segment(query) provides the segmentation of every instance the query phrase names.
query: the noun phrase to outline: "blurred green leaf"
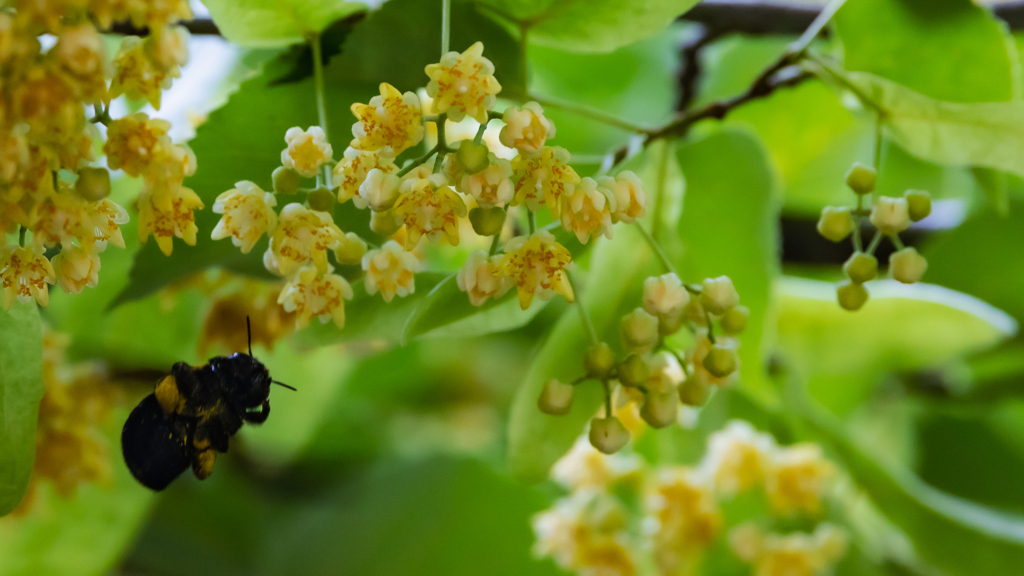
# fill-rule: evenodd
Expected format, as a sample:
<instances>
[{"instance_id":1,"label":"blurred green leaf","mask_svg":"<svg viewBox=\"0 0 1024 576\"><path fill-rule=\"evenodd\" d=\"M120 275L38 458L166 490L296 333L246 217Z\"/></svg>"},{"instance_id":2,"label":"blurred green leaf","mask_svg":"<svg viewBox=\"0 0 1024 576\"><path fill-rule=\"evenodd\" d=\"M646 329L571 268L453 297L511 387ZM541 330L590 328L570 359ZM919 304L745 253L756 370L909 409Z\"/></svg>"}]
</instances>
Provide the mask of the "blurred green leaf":
<instances>
[{"instance_id":1,"label":"blurred green leaf","mask_svg":"<svg viewBox=\"0 0 1024 576\"><path fill-rule=\"evenodd\" d=\"M27 303L16 302L9 311L0 310L0 390L0 517L8 514L19 504L26 490L33 466L36 443L35 435L39 405L44 393L42 370L42 335L37 305L33 302Z\"/></svg>"},{"instance_id":2,"label":"blurred green leaf","mask_svg":"<svg viewBox=\"0 0 1024 576\"><path fill-rule=\"evenodd\" d=\"M745 130L724 129L696 142L683 144L677 148L678 161L686 180L682 217L677 226L678 244L670 254L684 280L699 283L705 278L727 275L732 279L742 302L751 311L746 330L740 338L741 384L765 401L774 396L764 376L766 351L773 341L771 289L773 280L779 272L778 236L777 227L779 204L773 175L766 152L757 138Z\"/></svg>"},{"instance_id":3,"label":"blurred green leaf","mask_svg":"<svg viewBox=\"0 0 1024 576\"><path fill-rule=\"evenodd\" d=\"M607 52L639 40L653 36L695 5L700 0L591 0L583 3L573 0L481 0L480 4L493 7L495 13L529 28L529 40L534 43L579 52Z\"/></svg>"},{"instance_id":4,"label":"blurred green leaf","mask_svg":"<svg viewBox=\"0 0 1024 576\"><path fill-rule=\"evenodd\" d=\"M1004 217L1009 214L1009 187L1007 173L986 168L973 168L972 172L978 184L985 193L989 202L999 216Z\"/></svg>"},{"instance_id":5,"label":"blurred green leaf","mask_svg":"<svg viewBox=\"0 0 1024 576\"><path fill-rule=\"evenodd\" d=\"M341 0L206 0L204 3L222 35L230 41L245 47L278 47L303 42L312 35L317 34L336 21L366 9L364 3Z\"/></svg>"},{"instance_id":6,"label":"blurred green leaf","mask_svg":"<svg viewBox=\"0 0 1024 576\"><path fill-rule=\"evenodd\" d=\"M1005 25L986 9L970 0L852 0L845 3L835 16L835 28L842 42L845 66L848 70L867 72L880 76L934 99L952 102L997 102L1020 98L1020 72L1013 41Z\"/></svg>"},{"instance_id":7,"label":"blurred green leaf","mask_svg":"<svg viewBox=\"0 0 1024 576\"><path fill-rule=\"evenodd\" d=\"M109 484L80 484L74 496L67 499L60 497L44 482L40 487L40 494L32 509L24 517L0 519L0 576L46 575L77 576L99 576L110 573L126 549L133 541L155 497L154 493L138 484L121 461L119 444L121 425L127 417L127 408L114 411L103 432L113 474Z\"/></svg>"},{"instance_id":8,"label":"blurred green leaf","mask_svg":"<svg viewBox=\"0 0 1024 576\"><path fill-rule=\"evenodd\" d=\"M490 299L481 306L475 306L470 302L466 293L458 288L455 275L449 275L431 290L408 319L402 332L402 340L406 342L423 334L438 330L440 335L484 334L515 329L528 323L543 307L544 302L538 302L526 310L522 310L515 295L514 289L500 299Z\"/></svg>"},{"instance_id":9,"label":"blurred green leaf","mask_svg":"<svg viewBox=\"0 0 1024 576\"><path fill-rule=\"evenodd\" d=\"M935 100L885 79L870 74L854 72L847 75L849 81L887 112L886 121L887 135L912 154L933 162L970 167L975 166L987 167L1024 175L1024 102L1018 101L964 104Z\"/></svg>"}]
</instances>

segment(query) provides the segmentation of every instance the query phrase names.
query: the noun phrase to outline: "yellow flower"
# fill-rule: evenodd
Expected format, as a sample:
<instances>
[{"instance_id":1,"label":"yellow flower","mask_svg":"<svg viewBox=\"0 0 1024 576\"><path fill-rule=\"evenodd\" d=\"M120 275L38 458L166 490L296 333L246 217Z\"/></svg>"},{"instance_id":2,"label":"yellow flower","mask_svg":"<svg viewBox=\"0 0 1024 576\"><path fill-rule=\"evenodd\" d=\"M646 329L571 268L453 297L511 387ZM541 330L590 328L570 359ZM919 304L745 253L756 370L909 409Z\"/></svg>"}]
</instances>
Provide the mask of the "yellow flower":
<instances>
[{"instance_id":1,"label":"yellow flower","mask_svg":"<svg viewBox=\"0 0 1024 576\"><path fill-rule=\"evenodd\" d=\"M508 160L498 158L491 152L488 166L475 174L464 174L461 178L461 191L474 197L478 205L485 208L496 207L503 207L513 200L514 192L514 186L511 180L513 172L511 164Z\"/></svg>"},{"instance_id":2,"label":"yellow flower","mask_svg":"<svg viewBox=\"0 0 1024 576\"><path fill-rule=\"evenodd\" d=\"M95 250L100 253L105 249L108 242L119 248L125 248L125 243L119 226L129 222L129 215L123 207L109 199L105 198L88 204L86 213L92 226L92 239L95 243ZM88 246L90 241L88 237L79 239L83 246Z\"/></svg>"},{"instance_id":3,"label":"yellow flower","mask_svg":"<svg viewBox=\"0 0 1024 576\"><path fill-rule=\"evenodd\" d=\"M169 88L173 79L180 73L175 69L165 69L152 60L146 51L141 38L134 36L127 36L122 41L121 46L113 60L116 71L110 85L110 99L124 94L131 100L146 99L156 110L160 109L162 90Z\"/></svg>"},{"instance_id":4,"label":"yellow flower","mask_svg":"<svg viewBox=\"0 0 1024 576\"><path fill-rule=\"evenodd\" d=\"M53 247L59 244L69 245L73 239L82 236L85 222L85 202L62 185L60 192L48 195L34 206L31 215L31 224L30 229L33 233L33 243L39 247Z\"/></svg>"},{"instance_id":5,"label":"yellow flower","mask_svg":"<svg viewBox=\"0 0 1024 576\"><path fill-rule=\"evenodd\" d=\"M771 458L766 479L766 492L774 510L781 514L791 514L795 512L801 512L813 515L821 510L821 499L829 481L836 471L834 465L823 457L820 446L810 443L804 443L778 449Z\"/></svg>"},{"instance_id":6,"label":"yellow flower","mask_svg":"<svg viewBox=\"0 0 1024 576\"><path fill-rule=\"evenodd\" d=\"M705 329L701 329L697 334L697 342L686 354L692 363L695 376L702 382L709 385L724 386L737 377L740 371L736 370L726 376L717 376L708 371L703 364L705 357L711 350L713 345L708 337ZM739 340L720 336L716 338L716 342L723 344L730 344L738 348ZM699 310L703 313L697 300L693 299L690 303L691 308L696 303Z\"/></svg>"},{"instance_id":7,"label":"yellow flower","mask_svg":"<svg viewBox=\"0 0 1024 576\"><path fill-rule=\"evenodd\" d=\"M174 191L159 190L154 192L147 187L139 197L138 202L139 222L138 220L140 242L145 243L150 235L153 236L162 252L169 256L173 249L172 237L182 238L187 245L194 246L198 229L195 223L193 211L204 207L203 203L193 190L182 186Z\"/></svg>"},{"instance_id":8,"label":"yellow flower","mask_svg":"<svg viewBox=\"0 0 1024 576\"><path fill-rule=\"evenodd\" d=\"M27 126L21 125L8 129L0 138L0 182L11 182L19 172L29 164L29 152L28 141L26 136Z\"/></svg>"},{"instance_id":9,"label":"yellow flower","mask_svg":"<svg viewBox=\"0 0 1024 576\"><path fill-rule=\"evenodd\" d=\"M333 155L333 149L326 139L325 131L319 126L312 126L304 131L298 127L293 127L288 129L285 136L287 147L281 154L282 165L287 168L294 169L301 175L308 178L316 176L320 166L331 159Z\"/></svg>"},{"instance_id":10,"label":"yellow flower","mask_svg":"<svg viewBox=\"0 0 1024 576\"><path fill-rule=\"evenodd\" d=\"M22 247L16 245L0 246L0 284L4 310L9 310L15 299L22 303L29 303L33 298L42 306L47 306L49 299L48 284L56 283L55 272L50 262L46 259L41 250L32 246Z\"/></svg>"},{"instance_id":11,"label":"yellow flower","mask_svg":"<svg viewBox=\"0 0 1024 576\"><path fill-rule=\"evenodd\" d=\"M393 209L394 216L405 224L407 233L405 245L407 250L413 250L423 235L432 240L437 240L443 235L452 246L459 245L459 218L466 215L467 209L461 197L449 186L445 177L439 174L433 174L428 177L403 181L400 190L401 194Z\"/></svg>"},{"instance_id":12,"label":"yellow flower","mask_svg":"<svg viewBox=\"0 0 1024 576\"><path fill-rule=\"evenodd\" d=\"M167 26L156 28L144 42L144 47L147 53L154 62L163 69L167 70L176 78L179 74L179 68L187 64L189 35L187 29L182 26Z\"/></svg>"},{"instance_id":13,"label":"yellow flower","mask_svg":"<svg viewBox=\"0 0 1024 576\"><path fill-rule=\"evenodd\" d=\"M272 234L277 224L277 215L273 208L277 203L275 196L271 193L264 191L251 181L236 182L235 188L219 195L215 201L212 212L223 215L211 234L213 241L231 236L233 245L240 247L243 254L248 253L264 233Z\"/></svg>"},{"instance_id":14,"label":"yellow flower","mask_svg":"<svg viewBox=\"0 0 1024 576\"><path fill-rule=\"evenodd\" d=\"M162 119L151 119L144 113L140 112L126 116L110 123L107 133L107 141L103 149L107 156L108 166L112 169L122 169L131 176L137 177L142 176L156 159L168 154L172 144L167 132L170 128L170 124Z\"/></svg>"},{"instance_id":15,"label":"yellow flower","mask_svg":"<svg viewBox=\"0 0 1024 576\"><path fill-rule=\"evenodd\" d=\"M435 114L448 113L449 118L456 122L461 121L467 114L481 123L487 122L488 110L493 108L496 101L496 95L502 88L494 76L494 65L482 55L484 48L482 42L476 42L461 54L453 51L443 55L439 63L426 66L425 71L430 80L426 88L428 94L433 100L433 109Z\"/></svg>"},{"instance_id":16,"label":"yellow flower","mask_svg":"<svg viewBox=\"0 0 1024 576\"><path fill-rule=\"evenodd\" d=\"M470 302L475 306L482 306L488 298L499 298L511 288L511 282L507 277L499 273L501 256L489 256L482 250L476 250L469 255L465 263L456 276L458 288L468 294Z\"/></svg>"},{"instance_id":17,"label":"yellow flower","mask_svg":"<svg viewBox=\"0 0 1024 576\"><path fill-rule=\"evenodd\" d=\"M80 77L88 77L96 74L102 79L105 62L105 49L103 39L93 25L88 22L74 27L64 28L54 49L59 60L68 71Z\"/></svg>"},{"instance_id":18,"label":"yellow flower","mask_svg":"<svg viewBox=\"0 0 1024 576\"><path fill-rule=\"evenodd\" d=\"M161 149L162 153L154 157L143 175L146 185L155 190L164 190L174 192L179 188L185 177L193 175L196 169L196 157L191 148L183 144L176 144Z\"/></svg>"},{"instance_id":19,"label":"yellow flower","mask_svg":"<svg viewBox=\"0 0 1024 576\"><path fill-rule=\"evenodd\" d=\"M396 241L390 240L379 249L370 250L362 258L362 269L366 271L365 286L368 294L373 295L379 291L385 302L390 302L395 296L404 297L415 292L414 274L420 270L420 262L413 253L405 251Z\"/></svg>"},{"instance_id":20,"label":"yellow flower","mask_svg":"<svg viewBox=\"0 0 1024 576\"><path fill-rule=\"evenodd\" d=\"M54 64L41 63L34 65L26 71L20 83L16 84L9 96L9 109L12 116L21 120L28 124L35 138L41 138L54 143L80 131L85 120L83 104L76 96L71 79Z\"/></svg>"},{"instance_id":21,"label":"yellow flower","mask_svg":"<svg viewBox=\"0 0 1024 576\"><path fill-rule=\"evenodd\" d=\"M411 179L401 178L394 174L386 173L380 169L373 167L359 187L357 195L353 197L353 205L360 209L364 209L368 207L375 212L382 212L392 209L399 196L399 189L402 182Z\"/></svg>"},{"instance_id":22,"label":"yellow flower","mask_svg":"<svg viewBox=\"0 0 1024 576\"><path fill-rule=\"evenodd\" d=\"M558 216L562 197L571 193L581 180L573 168L569 165L570 155L564 148L545 146L536 157L519 155L513 159L512 167L514 171L515 193L513 205L524 204L531 210L537 211L544 203L554 216Z\"/></svg>"},{"instance_id":23,"label":"yellow flower","mask_svg":"<svg viewBox=\"0 0 1024 576\"><path fill-rule=\"evenodd\" d=\"M344 234L334 223L330 214L309 209L297 203L289 203L281 212L277 227L273 233L270 245L264 257L264 262L268 269L283 276L288 276L311 260L321 274L326 274L328 270L327 252L337 247Z\"/></svg>"},{"instance_id":24,"label":"yellow flower","mask_svg":"<svg viewBox=\"0 0 1024 576\"><path fill-rule=\"evenodd\" d=\"M612 214L615 210L615 199L609 190L598 185L594 179L586 177L571 191L561 196L561 220L563 228L574 233L581 243L587 243L592 236L603 233L607 238L612 239Z\"/></svg>"},{"instance_id":25,"label":"yellow flower","mask_svg":"<svg viewBox=\"0 0 1024 576\"><path fill-rule=\"evenodd\" d=\"M562 294L570 302L574 302L574 295L564 269L571 261L571 255L565 247L558 243L550 232L539 230L528 238L522 236L511 239L506 243L500 267L500 273L510 278L517 288L521 308L525 310L529 307L535 295L543 300L549 300L556 294Z\"/></svg>"},{"instance_id":26,"label":"yellow flower","mask_svg":"<svg viewBox=\"0 0 1024 576\"><path fill-rule=\"evenodd\" d=\"M726 495L733 495L750 489L764 482L770 458L776 448L774 438L767 434L758 432L748 422L740 420L732 420L721 430L712 434L708 440L706 453L699 470L711 479L719 492Z\"/></svg>"},{"instance_id":27,"label":"yellow flower","mask_svg":"<svg viewBox=\"0 0 1024 576\"><path fill-rule=\"evenodd\" d=\"M91 288L96 286L98 282L98 274L100 267L100 258L97 254L80 246L65 246L53 259L52 264L55 271L57 282L66 293L78 294L87 286Z\"/></svg>"},{"instance_id":28,"label":"yellow flower","mask_svg":"<svg viewBox=\"0 0 1024 576\"><path fill-rule=\"evenodd\" d=\"M522 154L533 156L540 152L547 139L555 137L556 132L554 124L544 116L542 107L536 102L531 101L520 107L511 106L504 111L503 118L505 125L501 130L499 136L500 141L504 146L517 149Z\"/></svg>"},{"instance_id":29,"label":"yellow flower","mask_svg":"<svg viewBox=\"0 0 1024 576\"><path fill-rule=\"evenodd\" d=\"M612 222L620 222L633 223L638 218L645 214L646 206L646 198L641 181L633 172L628 170L618 173L615 178L603 177L597 179L598 184L610 190L616 201L612 216Z\"/></svg>"},{"instance_id":30,"label":"yellow flower","mask_svg":"<svg viewBox=\"0 0 1024 576\"><path fill-rule=\"evenodd\" d=\"M132 21L138 26L147 26L151 28L155 28L161 25L173 23L182 20L188 20L193 18L193 13L189 4L188 0L146 0L142 2L129 2L128 7Z\"/></svg>"},{"instance_id":31,"label":"yellow flower","mask_svg":"<svg viewBox=\"0 0 1024 576\"><path fill-rule=\"evenodd\" d=\"M764 534L753 524L747 523L732 529L729 538L730 546L739 558L754 565L754 576L817 576L829 570L846 553L846 536L844 531L829 524L820 524L812 534L798 532L784 535L775 533Z\"/></svg>"},{"instance_id":32,"label":"yellow flower","mask_svg":"<svg viewBox=\"0 0 1024 576\"><path fill-rule=\"evenodd\" d=\"M633 576L636 572L636 560L626 537L624 515L620 505L607 494L591 488L585 488L576 491L571 495L556 502L553 507L534 516L532 524L536 539L533 552L539 556L551 556L561 568L592 576Z\"/></svg>"},{"instance_id":33,"label":"yellow flower","mask_svg":"<svg viewBox=\"0 0 1024 576\"><path fill-rule=\"evenodd\" d=\"M679 316L690 300L690 295L683 285L681 280L673 271L657 277L649 277L644 281L643 300L644 309L650 314L655 316L673 319Z\"/></svg>"},{"instance_id":34,"label":"yellow flower","mask_svg":"<svg viewBox=\"0 0 1024 576\"><path fill-rule=\"evenodd\" d=\"M573 491L585 488L606 488L618 481L637 476L640 469L640 461L637 456L618 453L611 455L604 454L594 448L585 436L581 436L569 451L552 466L551 478L568 489Z\"/></svg>"},{"instance_id":35,"label":"yellow flower","mask_svg":"<svg viewBox=\"0 0 1024 576\"><path fill-rule=\"evenodd\" d=\"M686 573L697 560L702 552L714 542L722 525L722 517L710 485L700 479L700 475L687 468L666 468L661 470L647 490L644 505L654 551L655 562L663 574Z\"/></svg>"},{"instance_id":36,"label":"yellow flower","mask_svg":"<svg viewBox=\"0 0 1024 576\"><path fill-rule=\"evenodd\" d=\"M277 302L282 305L285 311L296 315L296 328L304 328L312 317L318 317L323 324L332 319L338 328L343 328L345 321L344 299L351 300L353 296L353 291L349 283L342 277L331 273L320 275L314 266L306 266L299 269L294 276L283 288Z\"/></svg>"},{"instance_id":37,"label":"yellow flower","mask_svg":"<svg viewBox=\"0 0 1024 576\"><path fill-rule=\"evenodd\" d=\"M351 105L351 110L358 120L352 127L353 138L350 147L364 151L379 151L383 156L394 157L422 140L424 132L421 107L419 99L413 92L400 93L395 87L383 82L380 86L380 96L373 97L368 104L355 103Z\"/></svg>"},{"instance_id":38,"label":"yellow flower","mask_svg":"<svg viewBox=\"0 0 1024 576\"><path fill-rule=\"evenodd\" d=\"M339 186L338 195L338 201L342 203L351 199L358 208L366 208L366 203L362 199L358 200L353 199L359 194L360 187L366 179L369 172L373 169L379 169L382 174L392 174L398 172L398 167L391 158L382 155L380 151L366 152L350 147L345 150L343 158L336 164L333 170L333 183Z\"/></svg>"}]
</instances>

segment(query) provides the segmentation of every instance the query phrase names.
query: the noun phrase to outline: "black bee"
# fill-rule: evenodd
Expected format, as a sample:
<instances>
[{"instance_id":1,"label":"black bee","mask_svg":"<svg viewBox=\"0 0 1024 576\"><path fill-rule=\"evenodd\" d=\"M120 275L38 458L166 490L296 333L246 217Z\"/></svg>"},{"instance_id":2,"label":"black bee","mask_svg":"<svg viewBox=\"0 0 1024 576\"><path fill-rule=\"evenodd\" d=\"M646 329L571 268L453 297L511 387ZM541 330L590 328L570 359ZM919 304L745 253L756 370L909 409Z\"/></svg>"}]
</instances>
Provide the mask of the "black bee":
<instances>
[{"instance_id":1,"label":"black bee","mask_svg":"<svg viewBox=\"0 0 1024 576\"><path fill-rule=\"evenodd\" d=\"M285 384L272 380L266 367L251 355L251 328L247 319L247 328L249 332L249 354L235 353L228 357L213 357L204 366L194 367L182 362L174 364L170 374L158 383L153 393L144 398L128 417L122 432L122 450L126 466L140 483L153 490L161 491L191 465L195 476L201 480L211 476L217 453L227 453L230 439L244 423L261 424L268 418L270 410L269 393L271 382L294 390Z\"/></svg>"}]
</instances>

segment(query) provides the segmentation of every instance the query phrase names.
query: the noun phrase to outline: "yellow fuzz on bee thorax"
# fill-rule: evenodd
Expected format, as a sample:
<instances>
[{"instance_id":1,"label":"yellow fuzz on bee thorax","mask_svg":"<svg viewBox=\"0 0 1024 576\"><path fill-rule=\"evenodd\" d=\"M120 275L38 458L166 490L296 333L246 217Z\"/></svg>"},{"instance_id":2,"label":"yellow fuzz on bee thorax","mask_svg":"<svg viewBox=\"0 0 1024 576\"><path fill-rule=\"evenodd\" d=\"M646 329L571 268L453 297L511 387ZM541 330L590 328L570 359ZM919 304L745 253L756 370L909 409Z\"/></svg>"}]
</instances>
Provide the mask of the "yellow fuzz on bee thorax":
<instances>
[{"instance_id":1,"label":"yellow fuzz on bee thorax","mask_svg":"<svg viewBox=\"0 0 1024 576\"><path fill-rule=\"evenodd\" d=\"M154 392L157 399L164 411L169 414L179 413L184 409L185 403L185 398L180 394L174 376L167 376L158 384Z\"/></svg>"},{"instance_id":2,"label":"yellow fuzz on bee thorax","mask_svg":"<svg viewBox=\"0 0 1024 576\"><path fill-rule=\"evenodd\" d=\"M210 442L208 438L196 438L193 443L193 445L197 450L202 451L206 450L210 446Z\"/></svg>"},{"instance_id":3,"label":"yellow fuzz on bee thorax","mask_svg":"<svg viewBox=\"0 0 1024 576\"><path fill-rule=\"evenodd\" d=\"M201 480L208 478L212 473L216 457L216 453L213 449L203 451L196 455L193 470L196 477Z\"/></svg>"}]
</instances>

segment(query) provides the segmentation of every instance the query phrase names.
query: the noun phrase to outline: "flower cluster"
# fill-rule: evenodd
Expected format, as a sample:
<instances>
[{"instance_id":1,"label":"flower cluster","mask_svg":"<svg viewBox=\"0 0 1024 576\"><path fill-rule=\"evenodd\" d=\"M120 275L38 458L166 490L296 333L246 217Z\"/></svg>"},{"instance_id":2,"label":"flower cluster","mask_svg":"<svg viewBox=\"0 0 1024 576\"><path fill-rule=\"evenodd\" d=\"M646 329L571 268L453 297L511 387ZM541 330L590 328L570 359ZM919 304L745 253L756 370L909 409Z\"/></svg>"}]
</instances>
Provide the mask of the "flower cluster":
<instances>
[{"instance_id":1,"label":"flower cluster","mask_svg":"<svg viewBox=\"0 0 1024 576\"><path fill-rule=\"evenodd\" d=\"M111 463L106 439L101 428L108 418L112 408L119 400L118 389L110 385L103 370L97 366L89 363L68 365L64 353L69 340L66 335L44 329L43 379L46 391L39 407L36 440L36 456L28 490L14 513L21 516L33 508L42 482L52 483L57 495L66 498L73 496L78 486L83 483L107 482L111 476Z\"/></svg>"},{"instance_id":2,"label":"flower cluster","mask_svg":"<svg viewBox=\"0 0 1024 576\"><path fill-rule=\"evenodd\" d=\"M721 505L739 493L762 486L771 505L772 517L727 518L736 524L727 537L736 557L753 565L756 576L814 576L826 571L845 554L846 531L826 523L819 523L813 533L763 533L757 525L798 513L813 523L819 519L823 499L828 495L834 466L823 458L819 446L805 443L781 448L770 435L757 431L746 421L732 421L709 437L703 459L694 466L663 465L647 466L637 455L604 455L582 438L552 467L551 477L571 493L532 519L536 539L534 551L538 556L551 557L561 568L585 575L630 575L638 572L638 567L653 565L659 574L698 574L702 556L727 532Z\"/></svg>"},{"instance_id":3,"label":"flower cluster","mask_svg":"<svg viewBox=\"0 0 1024 576\"><path fill-rule=\"evenodd\" d=\"M905 247L899 237L899 233L907 229L911 223L922 220L931 213L931 198L928 192L920 190L907 190L902 198L881 196L877 198L873 206L865 208L865 198L875 190L876 170L856 162L847 174L846 181L849 188L856 194L858 199L856 208L827 206L823 210L816 227L821 235L832 242L839 242L852 235L855 252L844 264L843 269L846 279L840 282L837 291L838 302L844 309L852 311L860 309L868 300L869 294L864 285L878 276L878 262L874 254L883 235L889 238L898 250L889 257L889 270L893 279L908 284L919 282L927 268L927 260L912 247ZM876 230L874 237L865 249L861 238L861 225L865 217Z\"/></svg>"},{"instance_id":4,"label":"flower cluster","mask_svg":"<svg viewBox=\"0 0 1024 576\"><path fill-rule=\"evenodd\" d=\"M570 384L551 379L544 385L537 404L543 412L553 415L567 414L571 408L575 386L587 380L599 380L607 391L608 404L604 409L604 417L595 417L590 424L590 440L597 449L610 454L622 448L630 440L630 430L640 430L643 422L655 428L664 428L678 421L680 405L701 406L709 395L712 386L725 386L739 374L738 336L746 327L749 309L739 304L739 295L729 277L708 278L700 285L686 284L673 271L659 276L647 278L644 283L642 306L623 316L620 323L621 344L625 358L618 358L607 343L597 342L590 346L584 359L584 375ZM676 350L666 340L685 326L695 335L695 343L687 350ZM720 334L715 335L716 319Z\"/></svg>"},{"instance_id":5,"label":"flower cluster","mask_svg":"<svg viewBox=\"0 0 1024 576\"><path fill-rule=\"evenodd\" d=\"M177 76L187 57L188 32L174 23L192 15L187 1L131 2L104 0L85 2L14 0L0 12L0 271L5 309L15 300L48 304L48 285L56 283L72 294L97 284L101 254L109 244L125 247L119 227L129 221L126 210L107 198L111 184L108 168L98 165L95 151L104 138L95 124L108 124L107 140L103 148L110 169L123 168L128 175L144 177L146 190L139 199L139 229L144 241L152 233L166 254L171 250L170 238L176 235L193 244L196 232L191 211L202 206L196 195L179 184L195 170L195 159L187 148L172 145L166 135L168 124L138 113L115 121L109 117L110 100L123 94L131 98L145 98L159 108L161 91ZM152 31L148 37L126 37L112 61L108 59L100 29L126 19ZM39 39L48 35L57 39L52 48L44 50ZM18 245L8 245L10 234L18 234ZM95 117L86 116L86 105L95 108Z\"/></svg>"},{"instance_id":6,"label":"flower cluster","mask_svg":"<svg viewBox=\"0 0 1024 576\"><path fill-rule=\"evenodd\" d=\"M353 298L353 288L335 267L360 265L367 295L379 294L386 302L415 293L415 274L421 270L424 243L461 244L469 225L477 235L492 238L491 251L474 250L456 275L456 284L477 307L514 289L524 310L536 299L548 300L559 294L571 302L575 296L566 273L573 256L551 231L554 225L536 229L534 213L546 207L551 216L583 243L600 234L611 239L614 222L633 222L645 213L646 199L642 184L633 172L582 179L571 166L567 150L546 143L557 131L538 103L530 102L493 112L500 86L479 42L462 52L450 52L424 70L429 80L422 97L382 82L377 97L350 107L356 120L351 129L352 138L338 161L323 126L293 127L286 132L281 166L273 173L273 192L266 192L250 181L218 196L213 210L223 216L211 235L215 239L230 238L245 254L266 234L271 240L263 259L267 269L288 279L278 300L302 327L314 316L344 326L344 300ZM351 202L355 208L369 211L369 228L385 240L378 246L352 232L342 231L333 220L334 205ZM498 140L515 154L509 159L499 158L482 137L491 120L503 121ZM448 144L448 121L457 122L470 117L480 126L476 136ZM400 164L397 156L429 139L433 133L436 141L421 158ZM529 233L505 235L518 227L505 225L511 219L520 217ZM278 209L281 195L295 195L295 200ZM303 188L303 178L316 178L315 187Z\"/></svg>"}]
</instances>

